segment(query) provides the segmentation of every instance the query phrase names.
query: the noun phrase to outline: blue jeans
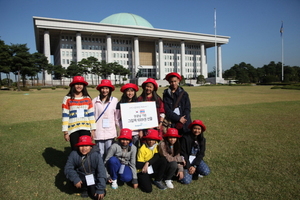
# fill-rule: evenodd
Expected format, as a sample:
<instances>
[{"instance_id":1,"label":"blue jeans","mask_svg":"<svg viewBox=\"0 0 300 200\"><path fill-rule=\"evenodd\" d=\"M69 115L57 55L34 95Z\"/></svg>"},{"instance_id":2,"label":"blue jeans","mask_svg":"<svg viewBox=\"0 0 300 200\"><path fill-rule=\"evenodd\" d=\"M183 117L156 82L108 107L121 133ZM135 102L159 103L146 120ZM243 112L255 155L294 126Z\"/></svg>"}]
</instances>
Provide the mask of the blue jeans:
<instances>
[{"instance_id":1,"label":"blue jeans","mask_svg":"<svg viewBox=\"0 0 300 200\"><path fill-rule=\"evenodd\" d=\"M119 170L121 166L121 162L120 161L117 157L112 157L106 162L107 168L107 170L110 175L112 180L116 180L118 179L122 181L123 182L128 182L132 180L133 178L132 172L129 166L127 165L126 164L124 170L123 174L119 174Z\"/></svg>"},{"instance_id":2,"label":"blue jeans","mask_svg":"<svg viewBox=\"0 0 300 200\"><path fill-rule=\"evenodd\" d=\"M188 171L188 169L184 169L184 177L181 181L181 183L186 184L190 184L192 180L194 174L195 174L196 175L201 174L199 175L206 176L210 173L210 170L207 164L202 160L198 166L197 167L195 173L193 174L189 174Z\"/></svg>"}]
</instances>

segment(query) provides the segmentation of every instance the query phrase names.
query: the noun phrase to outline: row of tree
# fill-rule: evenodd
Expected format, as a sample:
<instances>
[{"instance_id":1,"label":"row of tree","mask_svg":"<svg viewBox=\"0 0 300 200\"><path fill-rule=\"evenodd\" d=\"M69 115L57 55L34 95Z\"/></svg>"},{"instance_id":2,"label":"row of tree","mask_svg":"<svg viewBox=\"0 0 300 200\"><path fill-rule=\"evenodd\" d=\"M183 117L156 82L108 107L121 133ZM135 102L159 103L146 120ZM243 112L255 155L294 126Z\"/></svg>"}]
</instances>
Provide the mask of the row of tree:
<instances>
[{"instance_id":1,"label":"row of tree","mask_svg":"<svg viewBox=\"0 0 300 200\"><path fill-rule=\"evenodd\" d=\"M244 62L239 63L241 64L236 64L232 67L224 72L223 74L223 78L226 79L236 80L240 83L262 83L281 82L282 80L282 63L280 62L276 63L272 61L267 65L262 66L264 67L254 68L251 64L247 64ZM299 82L300 78L300 67L298 66L294 66L292 67L288 66L284 66L284 72L283 70L284 78L283 82Z\"/></svg>"},{"instance_id":2,"label":"row of tree","mask_svg":"<svg viewBox=\"0 0 300 200\"><path fill-rule=\"evenodd\" d=\"M23 83L23 87L25 87L26 81L28 79L32 80L32 85L36 79L37 85L39 84L39 74L42 74L42 84L45 85L45 77L46 73L51 74L52 79L61 80L65 77L70 78L77 75L82 75L82 76L90 74L95 75L97 78L98 83L100 78L106 78L113 73L115 76L115 80L117 80L116 76L119 76L119 80L121 80L121 76L126 77L124 76L130 75L130 71L126 69L121 65L115 62L113 63L106 63L106 61L98 61L98 59L94 57L85 58L78 62L71 61L70 65L66 69L60 65L55 65L49 64L47 57L42 54L37 52L32 54L29 52L29 48L27 48L27 44L16 44L6 45L4 41L0 40L0 85L2 82L1 72L2 73L6 74L6 81L10 87L11 81L10 73L13 73L18 84L18 87L20 90L19 83L21 79ZM92 84L94 84L94 79L92 79Z\"/></svg>"}]
</instances>

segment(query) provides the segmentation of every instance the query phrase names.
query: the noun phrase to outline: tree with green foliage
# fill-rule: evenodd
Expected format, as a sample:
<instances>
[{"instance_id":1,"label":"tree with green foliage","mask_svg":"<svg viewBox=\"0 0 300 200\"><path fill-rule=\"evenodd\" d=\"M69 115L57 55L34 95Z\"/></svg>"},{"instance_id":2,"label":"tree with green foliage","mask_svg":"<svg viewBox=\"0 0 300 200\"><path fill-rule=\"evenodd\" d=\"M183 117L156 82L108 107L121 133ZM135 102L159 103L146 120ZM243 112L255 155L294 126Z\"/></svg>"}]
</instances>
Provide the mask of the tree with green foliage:
<instances>
[{"instance_id":1,"label":"tree with green foliage","mask_svg":"<svg viewBox=\"0 0 300 200\"><path fill-rule=\"evenodd\" d=\"M63 77L66 75L66 70L63 66L62 68L62 65L54 65L53 67L53 71L54 79L59 80L60 80L60 84L63 85L65 84L63 83L62 82Z\"/></svg>"},{"instance_id":2,"label":"tree with green foliage","mask_svg":"<svg viewBox=\"0 0 300 200\"><path fill-rule=\"evenodd\" d=\"M18 74L17 82L18 88L19 91L20 89L20 85L19 85L21 77L22 77L23 88L26 84L26 78L27 74L29 76L35 75L34 73L36 72L34 68L33 67L33 61L32 56L29 52L29 48L27 48L27 44L12 44L10 47L12 58L11 68L14 73Z\"/></svg>"},{"instance_id":3,"label":"tree with green foliage","mask_svg":"<svg viewBox=\"0 0 300 200\"><path fill-rule=\"evenodd\" d=\"M98 75L98 83L99 81L99 75L98 71L100 70L100 65L101 67L100 63L97 58L96 58L92 56L90 57L89 57L85 59L85 58L83 59L79 62L78 63L79 66L83 67L84 74L92 73L90 74L94 75ZM94 80L92 77L92 85L94 85Z\"/></svg>"},{"instance_id":4,"label":"tree with green foliage","mask_svg":"<svg viewBox=\"0 0 300 200\"><path fill-rule=\"evenodd\" d=\"M100 76L102 75L101 72L101 61L100 63L96 57L97 60L92 59L91 62L92 67L91 72L92 74L97 76L97 81L99 84L100 80Z\"/></svg>"},{"instance_id":5,"label":"tree with green foliage","mask_svg":"<svg viewBox=\"0 0 300 200\"><path fill-rule=\"evenodd\" d=\"M199 75L197 78L197 84L201 84L201 85L205 84L206 81L203 75Z\"/></svg>"},{"instance_id":6,"label":"tree with green foliage","mask_svg":"<svg viewBox=\"0 0 300 200\"><path fill-rule=\"evenodd\" d=\"M102 60L101 63L100 74L104 77L102 78L107 79L108 76L112 74L112 72L111 63L110 65L104 60Z\"/></svg>"},{"instance_id":7,"label":"tree with green foliage","mask_svg":"<svg viewBox=\"0 0 300 200\"><path fill-rule=\"evenodd\" d=\"M79 67L77 63L73 61L71 61L71 62L67 69L66 70L66 74L68 78L71 78L75 76L82 76L84 73L84 71L82 67Z\"/></svg>"},{"instance_id":8,"label":"tree with green foliage","mask_svg":"<svg viewBox=\"0 0 300 200\"><path fill-rule=\"evenodd\" d=\"M130 74L130 71L127 69L126 69L121 65L116 62L112 63L107 64L110 66L111 66L112 70L113 75L114 73L115 79L115 84L117 84L117 79L116 77L118 74L119 78L119 84L121 84L121 76L125 76Z\"/></svg>"},{"instance_id":9,"label":"tree with green foliage","mask_svg":"<svg viewBox=\"0 0 300 200\"><path fill-rule=\"evenodd\" d=\"M5 73L8 80L10 80L10 73L11 69L10 68L11 58L11 54L9 52L9 46L5 44L3 40L0 40L0 82L1 84L2 76L1 78L1 73ZM10 86L10 85L11 84L7 85Z\"/></svg>"},{"instance_id":10,"label":"tree with green foliage","mask_svg":"<svg viewBox=\"0 0 300 200\"><path fill-rule=\"evenodd\" d=\"M181 77L180 85L185 85L185 78L182 74Z\"/></svg>"},{"instance_id":11,"label":"tree with green foliage","mask_svg":"<svg viewBox=\"0 0 300 200\"><path fill-rule=\"evenodd\" d=\"M13 80L12 79L4 78L5 79L1 80L1 85L9 87L13 84Z\"/></svg>"},{"instance_id":12,"label":"tree with green foliage","mask_svg":"<svg viewBox=\"0 0 300 200\"><path fill-rule=\"evenodd\" d=\"M34 65L36 66L38 71L37 70L38 74L40 72L42 73L42 80L44 86L45 84L45 71L46 73L48 66L49 68L49 63L47 57L43 54L37 52L32 54L33 58ZM37 76L37 85L38 83L38 75Z\"/></svg>"}]
</instances>

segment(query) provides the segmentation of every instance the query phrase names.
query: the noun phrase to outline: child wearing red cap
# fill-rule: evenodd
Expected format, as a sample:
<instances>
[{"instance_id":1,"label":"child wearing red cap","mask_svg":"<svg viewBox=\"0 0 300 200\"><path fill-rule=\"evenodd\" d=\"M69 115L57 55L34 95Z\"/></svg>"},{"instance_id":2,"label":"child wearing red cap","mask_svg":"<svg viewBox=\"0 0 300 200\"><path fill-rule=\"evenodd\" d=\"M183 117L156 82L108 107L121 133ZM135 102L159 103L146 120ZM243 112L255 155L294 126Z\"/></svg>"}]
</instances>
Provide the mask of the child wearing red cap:
<instances>
[{"instance_id":1,"label":"child wearing red cap","mask_svg":"<svg viewBox=\"0 0 300 200\"><path fill-rule=\"evenodd\" d=\"M169 88L165 89L163 93L163 99L166 117L166 119L170 120L171 122L171 127L174 128L178 129L180 135L182 135L186 132L188 131L188 126L191 122L190 114L191 110L191 105L188 93L181 87L179 85L182 78L181 77L178 73L174 72L167 74L165 78L169 83L170 84Z\"/></svg>"},{"instance_id":2,"label":"child wearing red cap","mask_svg":"<svg viewBox=\"0 0 300 200\"><path fill-rule=\"evenodd\" d=\"M159 130L159 134L161 132L162 124L163 121L165 117L165 113L164 104L160 96L157 94L158 86L157 82L152 78L148 78L147 80L142 83L143 92L142 93L138 98L137 102L146 101L154 101L156 102L157 114L158 121L159 123L157 129ZM145 133L141 131L140 130L139 137L142 138Z\"/></svg>"},{"instance_id":3,"label":"child wearing red cap","mask_svg":"<svg viewBox=\"0 0 300 200\"><path fill-rule=\"evenodd\" d=\"M96 143L99 147L102 158L104 159L106 155L108 150L111 145L114 138L117 137L117 131L116 126L119 126L119 122L117 118L116 111L116 106L118 102L118 98L112 97L112 93L115 89L110 80L103 79L96 89L99 91L99 96L93 99L94 111L96 122L96 129L95 134L93 137Z\"/></svg>"},{"instance_id":4,"label":"child wearing red cap","mask_svg":"<svg viewBox=\"0 0 300 200\"><path fill-rule=\"evenodd\" d=\"M64 134L64 139L70 142L72 150L76 150L75 144L77 143L80 136L85 135L93 135L96 128L95 120L94 115L94 110L91 98L87 91L86 87L88 84L84 79L84 77L80 76L75 76L70 84L70 89L67 95L64 97L62 105L62 130Z\"/></svg>"},{"instance_id":5,"label":"child wearing red cap","mask_svg":"<svg viewBox=\"0 0 300 200\"><path fill-rule=\"evenodd\" d=\"M67 178L73 183L76 188L81 188L82 191L81 196L86 197L90 196L93 199L99 200L104 198L105 194L106 180L105 168L102 160L100 154L98 147L93 143L90 136L84 135L85 136L80 136L77 144L78 150L73 150L70 154L64 169L64 172Z\"/></svg>"},{"instance_id":6,"label":"child wearing red cap","mask_svg":"<svg viewBox=\"0 0 300 200\"><path fill-rule=\"evenodd\" d=\"M148 129L146 135L142 137L145 141L145 143L139 148L137 156L137 164L138 180L140 189L144 192L148 193L152 192L152 178L154 178L154 183L158 188L164 190L168 188L163 184L162 180L166 167L166 163L167 165L166 159L160 156L158 150L158 142L162 139L159 135L158 131L153 129ZM150 165L150 170L149 168Z\"/></svg>"},{"instance_id":7,"label":"child wearing red cap","mask_svg":"<svg viewBox=\"0 0 300 200\"><path fill-rule=\"evenodd\" d=\"M124 182L132 182L134 188L137 189L138 185L136 170L136 155L137 149L132 143L132 130L125 128L120 130L120 135L117 143L112 144L108 151L107 155L104 162L107 168L107 173L108 181L113 185L111 185L113 189L117 189L118 185L117 180Z\"/></svg>"},{"instance_id":8,"label":"child wearing red cap","mask_svg":"<svg viewBox=\"0 0 300 200\"><path fill-rule=\"evenodd\" d=\"M175 175L177 176L179 180L183 179L183 175L184 175L183 171L183 167L185 164L185 162L183 158L180 154L180 147L179 138L182 136L178 134L178 130L174 128L169 128L166 133L166 134L163 135L164 139L159 145L159 151L160 155L164 157L167 161L167 165L165 173L165 182L167 187L170 188L174 188L172 181L172 177Z\"/></svg>"},{"instance_id":9,"label":"child wearing red cap","mask_svg":"<svg viewBox=\"0 0 300 200\"><path fill-rule=\"evenodd\" d=\"M184 167L184 178L180 181L184 184L188 184L193 180L191 179L201 177L203 176L207 176L210 172L210 170L206 163L202 160L205 155L206 144L206 140L204 136L204 131L207 129L201 120L194 120L188 127L190 130L187 134L183 135L183 136L180 141L181 147L181 155L184 157L186 164Z\"/></svg>"},{"instance_id":10,"label":"child wearing red cap","mask_svg":"<svg viewBox=\"0 0 300 200\"><path fill-rule=\"evenodd\" d=\"M136 93L139 89L137 85L132 83L128 83L124 85L123 85L120 90L123 93L121 98L116 107L116 114L119 122L120 128L121 129L123 128L122 124L121 115L121 108L120 104L127 103L135 102L137 101L137 97ZM137 131L132 131L132 143L137 146L139 138L138 135L139 132Z\"/></svg>"}]
</instances>

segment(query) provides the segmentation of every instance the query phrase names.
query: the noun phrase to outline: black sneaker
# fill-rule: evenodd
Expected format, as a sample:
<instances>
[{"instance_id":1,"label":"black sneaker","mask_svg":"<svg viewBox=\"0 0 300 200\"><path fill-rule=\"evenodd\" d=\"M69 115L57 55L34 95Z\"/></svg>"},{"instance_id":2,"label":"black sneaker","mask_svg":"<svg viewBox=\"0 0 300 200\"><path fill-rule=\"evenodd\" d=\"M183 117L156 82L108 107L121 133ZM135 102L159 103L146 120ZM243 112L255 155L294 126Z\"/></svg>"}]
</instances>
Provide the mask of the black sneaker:
<instances>
[{"instance_id":1,"label":"black sneaker","mask_svg":"<svg viewBox=\"0 0 300 200\"><path fill-rule=\"evenodd\" d=\"M88 195L88 191L87 190L83 190L80 196L83 198L88 198L89 196Z\"/></svg>"},{"instance_id":2,"label":"black sneaker","mask_svg":"<svg viewBox=\"0 0 300 200\"><path fill-rule=\"evenodd\" d=\"M154 183L159 189L163 190L167 189L167 188L162 181L154 181Z\"/></svg>"}]
</instances>

